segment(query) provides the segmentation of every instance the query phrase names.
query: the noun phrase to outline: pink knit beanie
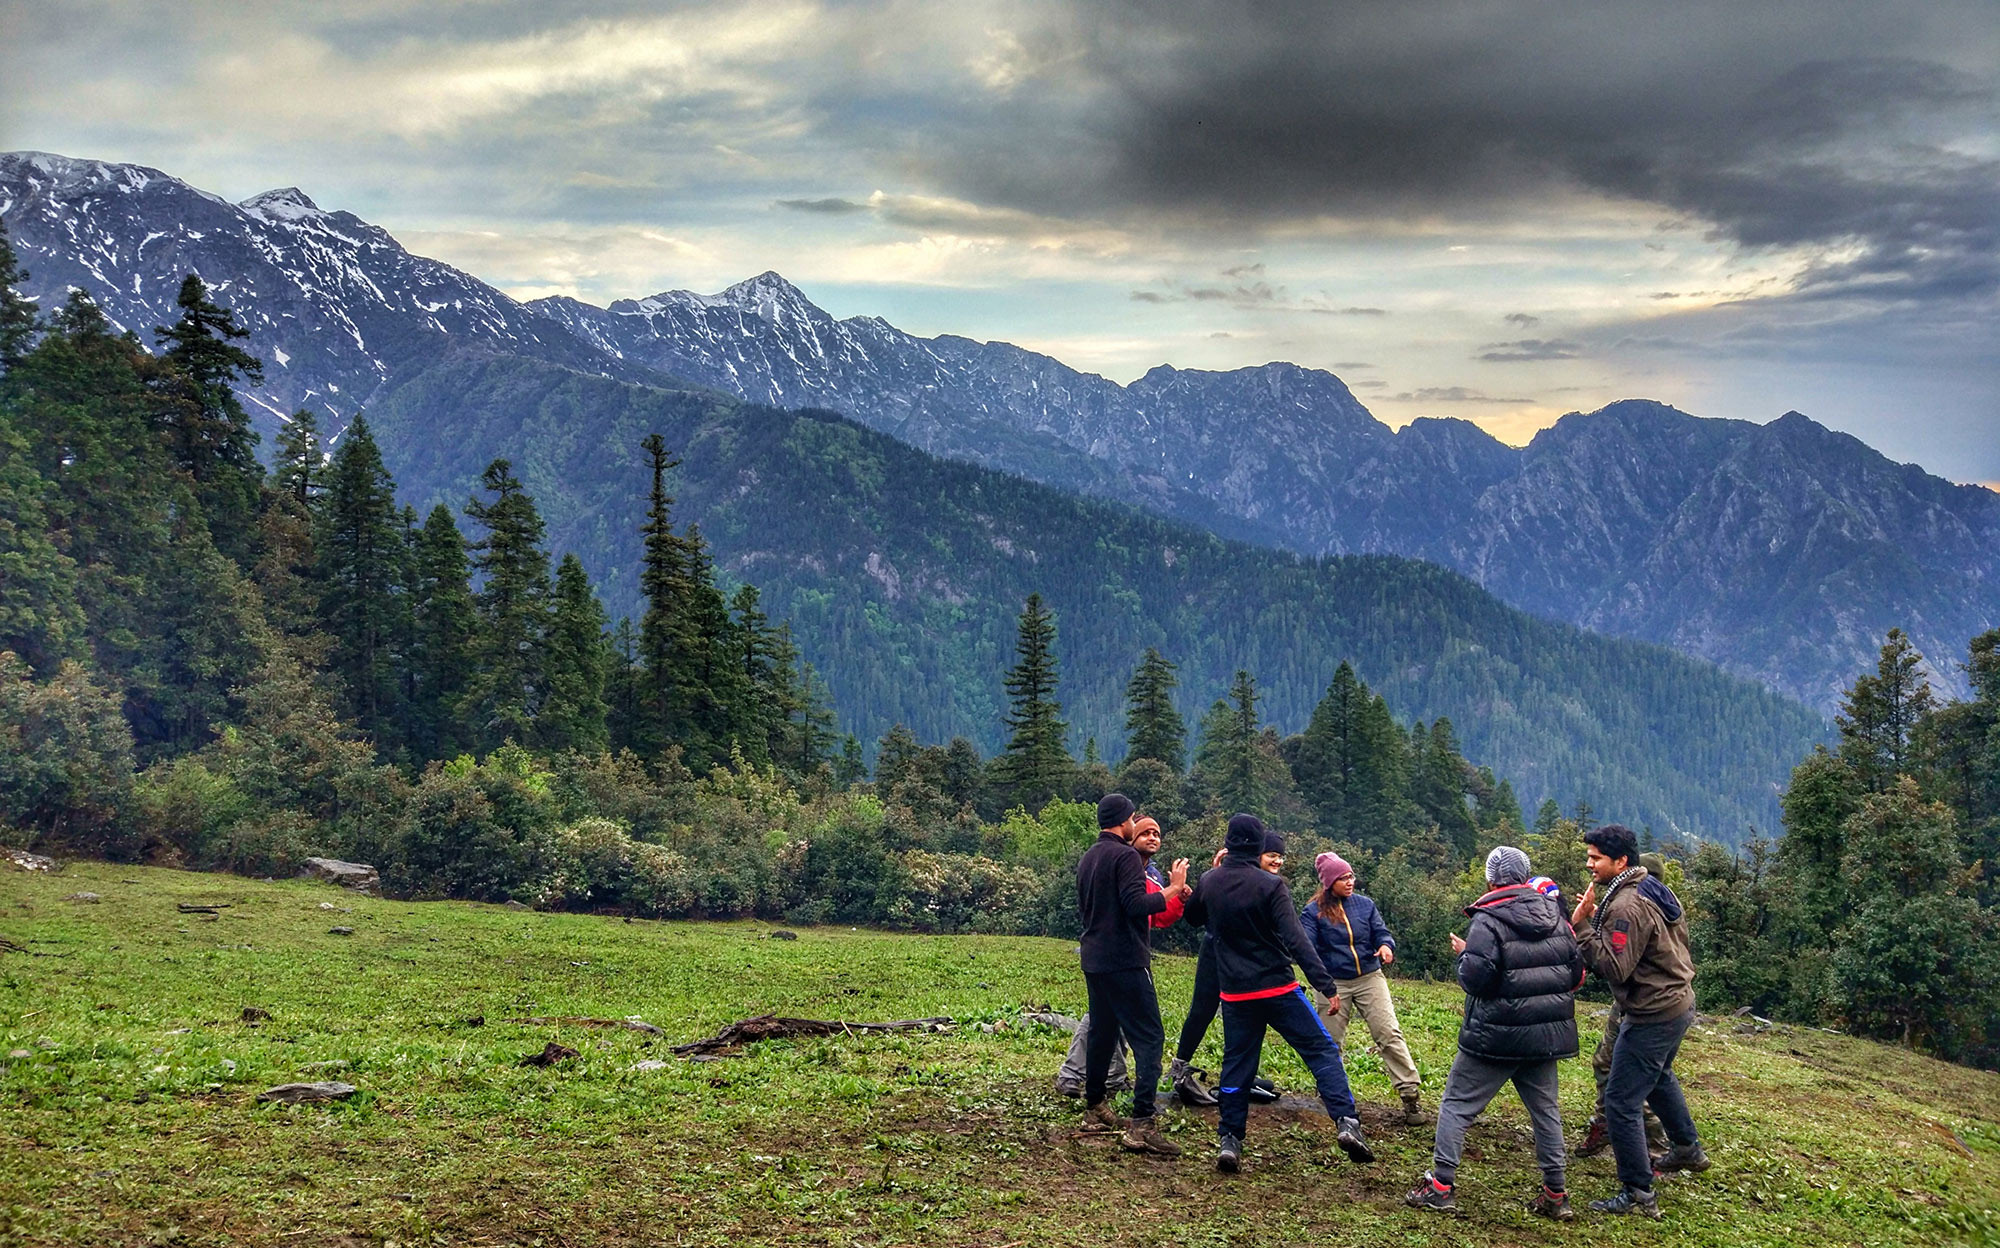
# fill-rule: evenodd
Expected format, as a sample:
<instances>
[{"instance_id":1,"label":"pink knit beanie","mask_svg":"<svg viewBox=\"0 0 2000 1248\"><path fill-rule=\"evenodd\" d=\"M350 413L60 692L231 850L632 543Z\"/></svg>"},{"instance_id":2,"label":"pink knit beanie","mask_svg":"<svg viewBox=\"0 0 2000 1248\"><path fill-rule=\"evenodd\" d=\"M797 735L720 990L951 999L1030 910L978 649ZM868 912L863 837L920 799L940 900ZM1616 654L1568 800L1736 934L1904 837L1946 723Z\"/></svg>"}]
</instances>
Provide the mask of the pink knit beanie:
<instances>
[{"instance_id":1,"label":"pink knit beanie","mask_svg":"<svg viewBox=\"0 0 2000 1248\"><path fill-rule=\"evenodd\" d=\"M1336 881L1354 873L1351 865L1337 854L1332 852L1322 852L1316 857L1315 864L1318 877L1323 887L1331 888Z\"/></svg>"}]
</instances>

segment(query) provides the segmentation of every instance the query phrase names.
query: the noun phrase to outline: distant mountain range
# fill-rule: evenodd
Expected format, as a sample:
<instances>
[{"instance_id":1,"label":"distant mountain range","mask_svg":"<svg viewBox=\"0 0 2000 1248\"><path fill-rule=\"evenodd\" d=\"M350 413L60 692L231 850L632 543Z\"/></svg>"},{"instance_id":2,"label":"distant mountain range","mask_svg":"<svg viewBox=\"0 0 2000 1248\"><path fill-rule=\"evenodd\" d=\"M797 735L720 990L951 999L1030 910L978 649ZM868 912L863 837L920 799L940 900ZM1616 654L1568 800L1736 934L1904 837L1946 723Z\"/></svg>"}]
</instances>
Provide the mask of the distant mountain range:
<instances>
[{"instance_id":1,"label":"distant mountain range","mask_svg":"<svg viewBox=\"0 0 2000 1248\"><path fill-rule=\"evenodd\" d=\"M514 358L656 388L718 393L765 405L828 408L926 450L1080 492L1109 494L1226 535L1307 554L1392 553L1443 563L1534 614L1662 644L1715 662L1828 712L1892 626L1911 633L1946 689L1964 689L1956 664L1969 637L2000 622L2000 494L1935 478L1793 413L1766 425L1698 418L1636 399L1565 418L1521 449L1506 446L1466 421L1421 419L1397 432L1375 419L1334 374L1279 363L1221 373L1159 367L1126 387L1008 344L914 337L873 316L835 320L774 272L710 296L674 291L601 309L566 298L523 304L444 264L410 255L383 231L287 188L232 205L151 169L27 153L0 156L0 210L33 277L28 288L52 305L69 285L88 288L117 323L142 332L167 321L181 274L198 271L245 312L255 350L273 365L254 400L269 424L302 403L322 407L335 426L442 361Z\"/></svg>"}]
</instances>

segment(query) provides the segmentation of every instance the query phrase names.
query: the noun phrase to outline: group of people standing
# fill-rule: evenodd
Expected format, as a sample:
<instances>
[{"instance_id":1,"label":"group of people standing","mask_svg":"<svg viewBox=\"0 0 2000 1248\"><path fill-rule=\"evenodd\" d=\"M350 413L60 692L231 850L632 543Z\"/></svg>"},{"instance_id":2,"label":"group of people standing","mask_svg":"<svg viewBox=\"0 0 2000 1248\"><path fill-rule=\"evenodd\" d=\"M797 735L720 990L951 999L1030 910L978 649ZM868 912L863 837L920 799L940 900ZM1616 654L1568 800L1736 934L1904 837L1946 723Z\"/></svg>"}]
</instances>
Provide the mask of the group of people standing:
<instances>
[{"instance_id":1,"label":"group of people standing","mask_svg":"<svg viewBox=\"0 0 2000 1248\"><path fill-rule=\"evenodd\" d=\"M1234 815L1210 870L1191 882L1186 858L1162 872L1152 861L1160 846L1159 828L1120 793L1099 802L1100 836L1077 866L1077 891L1089 1016L1079 1035L1085 1132L1117 1132L1128 1150L1172 1157L1183 1150L1159 1128L1156 1112L1165 1038L1150 969L1150 930L1185 920L1203 929L1194 993L1168 1080L1183 1101L1219 1106L1217 1169L1232 1174L1242 1168L1250 1102L1274 1096L1258 1073L1265 1038L1274 1030L1306 1064L1343 1152L1356 1163L1374 1161L1343 1067L1341 1041L1357 1014L1369 1030L1402 1103L1401 1126L1427 1125L1420 1076L1401 1032L1383 968L1395 960L1395 940L1345 860L1326 852L1314 862L1321 888L1300 913L1282 877L1285 843L1251 814ZM1643 865L1631 830L1608 824L1584 835L1591 883L1567 916L1558 890L1517 847L1496 847L1485 861L1486 893L1466 907L1467 932L1451 937L1466 1003L1459 1044L1436 1114L1433 1165L1405 1198L1415 1209L1454 1211L1455 1181L1467 1127L1510 1081L1529 1110L1543 1182L1528 1209L1561 1221L1574 1217L1565 1187L1566 1146L1557 1096L1557 1063L1580 1052L1574 997L1589 972L1610 985L1616 1008L1599 1055L1599 1103L1585 1147L1609 1145L1617 1159L1620 1191L1589 1206L1600 1213L1659 1216L1655 1178L1710 1165L1671 1067L1694 1014L1686 913L1654 865ZM1224 1059L1214 1092L1203 1086L1191 1060L1218 1011L1223 1021ZM1123 1043L1131 1047L1132 1114L1121 1120L1108 1102L1109 1074ZM1653 1115L1665 1142L1658 1155L1648 1148ZM1301 978L1323 999L1317 1008Z\"/></svg>"}]
</instances>

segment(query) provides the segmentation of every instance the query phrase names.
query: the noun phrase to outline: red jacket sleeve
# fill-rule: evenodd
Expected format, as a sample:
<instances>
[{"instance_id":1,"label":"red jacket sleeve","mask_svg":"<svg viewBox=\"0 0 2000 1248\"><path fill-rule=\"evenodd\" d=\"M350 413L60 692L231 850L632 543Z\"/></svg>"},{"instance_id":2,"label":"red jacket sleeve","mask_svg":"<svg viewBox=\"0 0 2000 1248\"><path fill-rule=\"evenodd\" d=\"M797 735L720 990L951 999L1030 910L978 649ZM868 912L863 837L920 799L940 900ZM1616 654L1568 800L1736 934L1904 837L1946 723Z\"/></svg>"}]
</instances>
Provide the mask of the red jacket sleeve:
<instances>
[{"instance_id":1,"label":"red jacket sleeve","mask_svg":"<svg viewBox=\"0 0 2000 1248\"><path fill-rule=\"evenodd\" d=\"M1183 898L1179 896L1166 898L1166 907L1162 912L1152 915L1149 920L1150 926L1155 929L1169 928L1183 917L1185 907ZM1164 892L1158 885L1148 877L1148 892Z\"/></svg>"}]
</instances>

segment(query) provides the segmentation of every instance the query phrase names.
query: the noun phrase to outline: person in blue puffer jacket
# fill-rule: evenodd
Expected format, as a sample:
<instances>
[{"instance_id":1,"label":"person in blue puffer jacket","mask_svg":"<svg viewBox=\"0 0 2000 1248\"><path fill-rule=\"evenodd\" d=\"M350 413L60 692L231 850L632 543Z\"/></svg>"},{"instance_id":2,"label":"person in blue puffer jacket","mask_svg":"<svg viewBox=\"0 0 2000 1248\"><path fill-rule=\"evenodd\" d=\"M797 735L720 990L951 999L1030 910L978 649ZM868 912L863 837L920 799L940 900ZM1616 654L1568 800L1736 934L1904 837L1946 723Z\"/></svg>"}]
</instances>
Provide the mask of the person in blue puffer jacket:
<instances>
[{"instance_id":1,"label":"person in blue puffer jacket","mask_svg":"<svg viewBox=\"0 0 2000 1248\"><path fill-rule=\"evenodd\" d=\"M1357 1014L1365 1023L1403 1105L1402 1125L1419 1126L1431 1121L1420 1106L1421 1079L1400 1028L1383 967L1394 961L1395 941L1372 900L1356 892L1355 869L1336 853L1320 853L1314 863L1322 887L1301 913L1302 926L1338 986L1337 1007L1329 1013L1322 1003L1322 1014L1334 1042L1343 1044L1348 1025Z\"/></svg>"}]
</instances>

